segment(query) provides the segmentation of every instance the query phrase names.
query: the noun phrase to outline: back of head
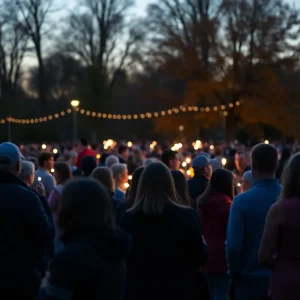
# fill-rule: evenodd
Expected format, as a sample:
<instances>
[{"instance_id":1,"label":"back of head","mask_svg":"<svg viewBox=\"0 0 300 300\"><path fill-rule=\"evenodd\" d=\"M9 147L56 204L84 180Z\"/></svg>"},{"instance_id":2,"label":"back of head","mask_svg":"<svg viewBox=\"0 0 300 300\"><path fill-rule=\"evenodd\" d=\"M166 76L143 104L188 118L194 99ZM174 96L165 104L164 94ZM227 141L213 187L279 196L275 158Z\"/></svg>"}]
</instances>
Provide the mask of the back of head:
<instances>
[{"instance_id":1,"label":"back of head","mask_svg":"<svg viewBox=\"0 0 300 300\"><path fill-rule=\"evenodd\" d=\"M63 183L72 178L72 174L70 166L65 162L56 162L54 166L55 172L58 173L59 173L60 182L56 182L59 184Z\"/></svg>"},{"instance_id":2,"label":"back of head","mask_svg":"<svg viewBox=\"0 0 300 300\"><path fill-rule=\"evenodd\" d=\"M45 163L46 162L50 160L53 156L53 154L49 152L42 152L39 156L38 161L39 163L39 167L42 168L44 167Z\"/></svg>"},{"instance_id":3,"label":"back of head","mask_svg":"<svg viewBox=\"0 0 300 300\"><path fill-rule=\"evenodd\" d=\"M118 148L118 154L121 155L128 150L128 146L121 144Z\"/></svg>"},{"instance_id":4,"label":"back of head","mask_svg":"<svg viewBox=\"0 0 300 300\"><path fill-rule=\"evenodd\" d=\"M188 187L186 179L182 172L177 170L170 171L174 181L175 187L182 205L190 206L191 205L188 191Z\"/></svg>"},{"instance_id":5,"label":"back of head","mask_svg":"<svg viewBox=\"0 0 300 300\"><path fill-rule=\"evenodd\" d=\"M201 197L200 198L199 203L200 205L204 205L208 203L210 197L214 194L218 193L223 194L230 198L231 199L233 199L234 195L233 178L233 176L231 172L225 169L217 169L212 175L211 179L205 191Z\"/></svg>"},{"instance_id":6,"label":"back of head","mask_svg":"<svg viewBox=\"0 0 300 300\"><path fill-rule=\"evenodd\" d=\"M139 167L141 168L136 169L133 174L132 176L132 180L131 185L129 189L128 200L130 205L132 206L135 200L137 192L139 182L142 174L145 168L143 167Z\"/></svg>"},{"instance_id":7,"label":"back of head","mask_svg":"<svg viewBox=\"0 0 300 300\"><path fill-rule=\"evenodd\" d=\"M172 150L166 149L168 150L164 150L161 156L161 160L163 163L164 164L168 167L170 167L170 161L175 159L175 158L178 153Z\"/></svg>"},{"instance_id":8,"label":"back of head","mask_svg":"<svg viewBox=\"0 0 300 300\"><path fill-rule=\"evenodd\" d=\"M113 155L109 155L106 159L105 162L105 166L109 168L111 168L114 164L118 164L119 162L119 158L117 156Z\"/></svg>"},{"instance_id":9,"label":"back of head","mask_svg":"<svg viewBox=\"0 0 300 300\"><path fill-rule=\"evenodd\" d=\"M62 233L62 238L66 238L70 234L81 234L89 231L98 232L104 230L111 229L114 225L114 220L112 204L109 196L105 187L96 181L89 179L84 179L80 179L69 182L63 189L59 203L58 216L58 225Z\"/></svg>"},{"instance_id":10,"label":"back of head","mask_svg":"<svg viewBox=\"0 0 300 300\"><path fill-rule=\"evenodd\" d=\"M9 142L5 142L1 144L0 145L0 170L3 171L11 173L17 176L19 176L21 168L21 160L25 158L23 156L20 151L20 149L14 144Z\"/></svg>"},{"instance_id":11,"label":"back of head","mask_svg":"<svg viewBox=\"0 0 300 300\"><path fill-rule=\"evenodd\" d=\"M285 168L283 174L282 185L283 183L282 197L285 198L293 198L295 197L300 198L300 153L299 153L295 155L294 155L288 163Z\"/></svg>"},{"instance_id":12,"label":"back of head","mask_svg":"<svg viewBox=\"0 0 300 300\"><path fill-rule=\"evenodd\" d=\"M90 176L93 171L97 166L97 162L95 157L91 156L86 156L82 158L81 163L81 169L84 176Z\"/></svg>"},{"instance_id":13,"label":"back of head","mask_svg":"<svg viewBox=\"0 0 300 300\"><path fill-rule=\"evenodd\" d=\"M155 162L147 166L144 170L140 179L135 203L132 210L142 210L145 215L158 214L163 214L164 203L176 203L177 201L175 188L173 179L170 172L167 167L163 164L159 162Z\"/></svg>"},{"instance_id":14,"label":"back of head","mask_svg":"<svg viewBox=\"0 0 300 300\"><path fill-rule=\"evenodd\" d=\"M114 192L115 188L114 187L114 182L112 172L110 168L106 167L99 167L95 169L94 170L91 175L92 178L96 180L102 184L106 187L108 191L113 192Z\"/></svg>"},{"instance_id":15,"label":"back of head","mask_svg":"<svg viewBox=\"0 0 300 300\"><path fill-rule=\"evenodd\" d=\"M262 143L257 145L253 148L251 155L252 161L252 167L253 177L256 179L260 179L273 177L275 176L275 172L277 168L278 158L278 153L277 149L273 146L269 144L266 144Z\"/></svg>"},{"instance_id":16,"label":"back of head","mask_svg":"<svg viewBox=\"0 0 300 300\"><path fill-rule=\"evenodd\" d=\"M87 147L88 146L88 142L86 138L82 138L81 137L80 142L83 147Z\"/></svg>"},{"instance_id":17,"label":"back of head","mask_svg":"<svg viewBox=\"0 0 300 300\"><path fill-rule=\"evenodd\" d=\"M21 164L21 169L20 176L19 176L22 181L26 181L30 175L35 173L35 167L33 163L29 161L22 161Z\"/></svg>"}]
</instances>

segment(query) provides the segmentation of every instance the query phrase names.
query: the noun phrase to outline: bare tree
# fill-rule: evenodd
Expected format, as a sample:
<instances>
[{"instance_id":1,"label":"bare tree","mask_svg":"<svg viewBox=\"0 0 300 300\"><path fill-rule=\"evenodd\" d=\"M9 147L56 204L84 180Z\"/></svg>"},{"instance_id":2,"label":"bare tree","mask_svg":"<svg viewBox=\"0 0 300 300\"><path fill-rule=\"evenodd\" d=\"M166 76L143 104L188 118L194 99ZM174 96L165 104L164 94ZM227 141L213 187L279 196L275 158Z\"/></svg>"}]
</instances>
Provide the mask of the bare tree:
<instances>
[{"instance_id":1,"label":"bare tree","mask_svg":"<svg viewBox=\"0 0 300 300\"><path fill-rule=\"evenodd\" d=\"M18 13L16 17L16 22L17 20L19 26L23 31L30 39L34 47L35 52L37 57L39 69L39 95L41 108L41 112L45 112L47 103L47 96L45 84L45 80L43 54L43 38L47 30L46 26L48 17L54 0L10 0L11 5L15 5L18 9Z\"/></svg>"},{"instance_id":2,"label":"bare tree","mask_svg":"<svg viewBox=\"0 0 300 300\"><path fill-rule=\"evenodd\" d=\"M77 13L72 13L69 19L69 25L64 32L63 39L65 41L64 50L76 56L84 62L86 66L91 66L96 67L103 72L103 76L108 78L108 87L112 88L115 83L118 72L132 63L131 56L137 49L137 42L142 40L142 35L137 26L134 28L133 24L129 26L126 20L129 10L133 4L133 0L84 0L81 4L81 8Z\"/></svg>"}]
</instances>

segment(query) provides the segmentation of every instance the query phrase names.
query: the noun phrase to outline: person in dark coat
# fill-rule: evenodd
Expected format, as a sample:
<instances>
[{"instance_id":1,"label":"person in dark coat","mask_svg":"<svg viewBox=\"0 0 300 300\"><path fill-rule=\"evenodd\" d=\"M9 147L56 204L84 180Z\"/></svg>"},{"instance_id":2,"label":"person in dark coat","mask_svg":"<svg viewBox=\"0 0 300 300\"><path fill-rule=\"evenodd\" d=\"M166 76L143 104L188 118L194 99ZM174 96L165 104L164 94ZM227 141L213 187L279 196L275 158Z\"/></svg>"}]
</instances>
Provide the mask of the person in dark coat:
<instances>
[{"instance_id":1,"label":"person in dark coat","mask_svg":"<svg viewBox=\"0 0 300 300\"><path fill-rule=\"evenodd\" d=\"M116 212L116 220L118 225L119 225L122 217L125 212L132 207L134 203L140 178L144 169L144 167L139 167L141 168L136 169L133 174L131 185L129 189L128 195L126 199L126 201L121 201L121 203L122 204L118 205Z\"/></svg>"},{"instance_id":2,"label":"person in dark coat","mask_svg":"<svg viewBox=\"0 0 300 300\"><path fill-rule=\"evenodd\" d=\"M74 177L81 177L81 176L85 177L89 177L93 171L97 166L97 162L95 157L91 156L86 156L81 159L80 169L79 167L73 174Z\"/></svg>"},{"instance_id":3,"label":"person in dark coat","mask_svg":"<svg viewBox=\"0 0 300 300\"><path fill-rule=\"evenodd\" d=\"M22 155L18 147L11 143L2 143L0 146L0 223L1 227L0 236L1 245L0 250L0 288L3 299L10 300L22 299L29 300L33 299L38 291L40 283L41 249L46 249L52 245L54 234L54 228L50 223L40 200L36 194L30 190L28 186L19 179Z\"/></svg>"},{"instance_id":4,"label":"person in dark coat","mask_svg":"<svg viewBox=\"0 0 300 300\"><path fill-rule=\"evenodd\" d=\"M195 176L189 180L188 181L188 185L189 195L192 201L192 207L196 209L196 199L203 194L207 186L212 175L212 171L211 160L209 159L204 155L198 155L193 159L192 164L192 168L193 166Z\"/></svg>"},{"instance_id":5,"label":"person in dark coat","mask_svg":"<svg viewBox=\"0 0 300 300\"><path fill-rule=\"evenodd\" d=\"M128 260L128 274L127 289L125 299L141 299L145 300L162 299L184 299L188 300L195 299L202 299L202 292L199 288L200 282L198 282L200 268L207 262L207 247L203 238L199 217L195 210L178 204L173 180L170 172L164 164L158 162L148 165L142 173L135 202L132 208L124 214L121 220L121 227L131 234L133 242L133 247Z\"/></svg>"},{"instance_id":6,"label":"person in dark coat","mask_svg":"<svg viewBox=\"0 0 300 300\"><path fill-rule=\"evenodd\" d=\"M123 231L115 229L115 224L112 205L109 195L105 187L94 180L82 178L71 182L65 186L61 196L61 204L58 216L58 223L61 234L61 239L64 244L64 249L58 253L52 262L47 276L44 280L42 286L38 299L43 300L67 299L74 300L99 299L104 300L122 300L125 292L126 276L126 261L130 247L130 240L127 233Z\"/></svg>"},{"instance_id":7,"label":"person in dark coat","mask_svg":"<svg viewBox=\"0 0 300 300\"><path fill-rule=\"evenodd\" d=\"M106 167L98 167L92 172L91 177L92 178L104 185L109 193L110 194L114 210L115 214L117 209L117 208L122 202L121 200L115 197L115 186L112 172L110 168Z\"/></svg>"},{"instance_id":8,"label":"person in dark coat","mask_svg":"<svg viewBox=\"0 0 300 300\"><path fill-rule=\"evenodd\" d=\"M275 175L278 180L280 180L285 167L289 160L291 156L291 152L289 148L285 147L280 152L281 156L279 162L278 167L276 171L276 175Z\"/></svg>"}]
</instances>

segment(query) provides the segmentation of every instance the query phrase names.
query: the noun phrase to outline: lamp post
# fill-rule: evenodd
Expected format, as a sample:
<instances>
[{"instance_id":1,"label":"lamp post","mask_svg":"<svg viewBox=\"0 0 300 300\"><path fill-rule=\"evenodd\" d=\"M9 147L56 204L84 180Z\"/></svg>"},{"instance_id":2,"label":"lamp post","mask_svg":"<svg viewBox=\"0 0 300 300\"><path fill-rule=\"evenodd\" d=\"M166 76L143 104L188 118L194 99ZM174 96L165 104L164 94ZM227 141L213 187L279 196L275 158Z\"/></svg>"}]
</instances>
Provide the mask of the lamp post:
<instances>
[{"instance_id":1,"label":"lamp post","mask_svg":"<svg viewBox=\"0 0 300 300\"><path fill-rule=\"evenodd\" d=\"M80 101L78 100L71 100L71 102L70 103L73 109L73 142L75 145L77 138L77 108L80 104Z\"/></svg>"}]
</instances>

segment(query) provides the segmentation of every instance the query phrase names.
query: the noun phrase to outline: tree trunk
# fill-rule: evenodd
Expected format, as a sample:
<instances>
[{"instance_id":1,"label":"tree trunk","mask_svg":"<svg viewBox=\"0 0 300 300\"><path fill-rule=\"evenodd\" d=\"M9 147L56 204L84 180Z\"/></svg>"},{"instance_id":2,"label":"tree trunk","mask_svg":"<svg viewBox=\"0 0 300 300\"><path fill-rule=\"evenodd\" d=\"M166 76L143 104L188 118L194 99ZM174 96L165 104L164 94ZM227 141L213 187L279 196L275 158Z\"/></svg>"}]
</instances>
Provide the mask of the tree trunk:
<instances>
[{"instance_id":1,"label":"tree trunk","mask_svg":"<svg viewBox=\"0 0 300 300\"><path fill-rule=\"evenodd\" d=\"M39 68L38 73L39 71L39 89L40 107L40 112L42 115L46 113L47 105L46 92L45 85L44 66L44 65L40 49L37 49L37 53Z\"/></svg>"}]
</instances>

